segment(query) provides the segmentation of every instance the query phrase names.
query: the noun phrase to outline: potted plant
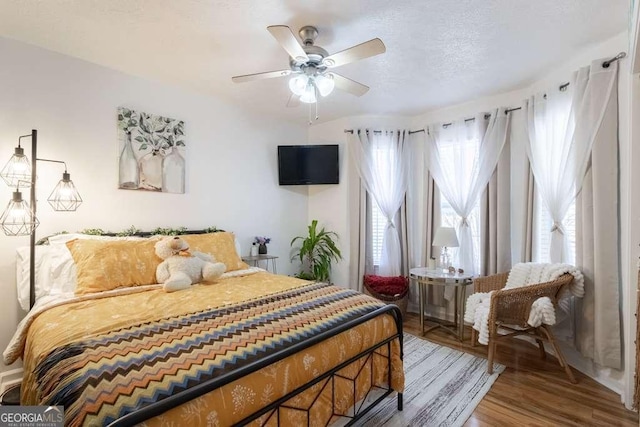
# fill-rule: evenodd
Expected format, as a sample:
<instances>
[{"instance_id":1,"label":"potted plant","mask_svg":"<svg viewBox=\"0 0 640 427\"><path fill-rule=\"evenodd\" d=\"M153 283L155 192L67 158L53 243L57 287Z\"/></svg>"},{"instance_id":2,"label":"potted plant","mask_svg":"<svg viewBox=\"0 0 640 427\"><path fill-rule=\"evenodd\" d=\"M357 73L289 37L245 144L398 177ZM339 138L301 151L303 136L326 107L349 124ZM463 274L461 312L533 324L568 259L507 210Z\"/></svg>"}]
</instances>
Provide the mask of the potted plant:
<instances>
[{"instance_id":1,"label":"potted plant","mask_svg":"<svg viewBox=\"0 0 640 427\"><path fill-rule=\"evenodd\" d=\"M300 236L294 238L291 242L292 248L296 242L300 240L300 246L296 248L291 260L299 259L302 264L302 270L296 277L308 280L325 281L329 281L332 261L337 261L342 259L340 251L337 247L334 240L338 238L337 234L331 231L327 231L323 228L317 231L317 220L313 220L308 227L308 234L306 237Z\"/></svg>"}]
</instances>

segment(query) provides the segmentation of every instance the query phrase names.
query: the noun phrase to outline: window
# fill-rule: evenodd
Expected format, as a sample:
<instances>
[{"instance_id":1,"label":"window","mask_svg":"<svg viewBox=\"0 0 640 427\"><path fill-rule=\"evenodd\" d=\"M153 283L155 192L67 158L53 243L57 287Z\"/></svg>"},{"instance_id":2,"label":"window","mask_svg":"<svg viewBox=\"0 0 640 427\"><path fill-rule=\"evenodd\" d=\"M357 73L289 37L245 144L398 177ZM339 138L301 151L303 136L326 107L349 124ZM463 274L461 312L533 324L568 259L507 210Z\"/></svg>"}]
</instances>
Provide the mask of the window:
<instances>
[{"instance_id":1,"label":"window","mask_svg":"<svg viewBox=\"0 0 640 427\"><path fill-rule=\"evenodd\" d=\"M533 258L533 262L542 262L546 263L550 262L550 251L551 235L550 230L553 225L553 221L549 212L543 202L539 194L536 193L534 207L534 230L533 243L534 247ZM568 257L565 263L571 264L575 264L576 242L576 235L575 200L570 206L563 222L565 237L568 249Z\"/></svg>"},{"instance_id":2,"label":"window","mask_svg":"<svg viewBox=\"0 0 640 427\"><path fill-rule=\"evenodd\" d=\"M383 236L386 223L386 219L381 211L375 201L371 201L371 239L373 266L377 267L379 266L381 257Z\"/></svg>"}]
</instances>

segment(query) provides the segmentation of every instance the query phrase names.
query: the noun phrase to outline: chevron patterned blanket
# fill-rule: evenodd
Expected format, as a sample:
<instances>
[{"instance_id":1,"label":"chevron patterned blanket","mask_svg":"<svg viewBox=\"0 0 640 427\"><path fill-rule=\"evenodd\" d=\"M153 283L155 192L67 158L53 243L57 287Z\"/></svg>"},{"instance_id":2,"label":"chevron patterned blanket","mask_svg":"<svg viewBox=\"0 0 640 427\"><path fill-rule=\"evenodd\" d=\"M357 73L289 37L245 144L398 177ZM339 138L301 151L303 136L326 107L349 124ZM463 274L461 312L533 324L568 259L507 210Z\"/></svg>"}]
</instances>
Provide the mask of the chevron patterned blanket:
<instances>
[{"instance_id":1,"label":"chevron patterned blanket","mask_svg":"<svg viewBox=\"0 0 640 427\"><path fill-rule=\"evenodd\" d=\"M340 324L375 310L384 304L354 291L322 283L314 283L274 293L268 296L229 305L132 325L55 348L39 362L34 371L42 405L64 405L66 424L73 426L86 425L105 425L125 415L206 381L214 380L221 375L330 329Z\"/></svg>"}]
</instances>

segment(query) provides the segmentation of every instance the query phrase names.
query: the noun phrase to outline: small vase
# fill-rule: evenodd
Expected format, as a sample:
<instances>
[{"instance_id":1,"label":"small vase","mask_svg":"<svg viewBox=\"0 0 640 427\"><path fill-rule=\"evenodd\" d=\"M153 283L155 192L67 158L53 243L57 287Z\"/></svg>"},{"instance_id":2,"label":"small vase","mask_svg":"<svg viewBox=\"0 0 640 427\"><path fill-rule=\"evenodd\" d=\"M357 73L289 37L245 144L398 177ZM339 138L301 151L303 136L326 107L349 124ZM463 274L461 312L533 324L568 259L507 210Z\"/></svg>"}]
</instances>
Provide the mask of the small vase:
<instances>
[{"instance_id":1,"label":"small vase","mask_svg":"<svg viewBox=\"0 0 640 427\"><path fill-rule=\"evenodd\" d=\"M183 194L185 191L185 161L178 151L176 147L171 147L169 153L165 155L162 161L162 192L177 193Z\"/></svg>"},{"instance_id":2,"label":"small vase","mask_svg":"<svg viewBox=\"0 0 640 427\"><path fill-rule=\"evenodd\" d=\"M162 167L163 157L157 150L153 150L142 157L139 162L140 174L140 187L147 190L158 191L162 191Z\"/></svg>"},{"instance_id":3,"label":"small vase","mask_svg":"<svg viewBox=\"0 0 640 427\"><path fill-rule=\"evenodd\" d=\"M131 143L131 133L127 133L125 143L119 159L119 188L126 189L137 189L139 185L139 171L138 164Z\"/></svg>"},{"instance_id":4,"label":"small vase","mask_svg":"<svg viewBox=\"0 0 640 427\"><path fill-rule=\"evenodd\" d=\"M258 247L255 243L253 244L252 245L250 251L250 256L257 256L258 254Z\"/></svg>"},{"instance_id":5,"label":"small vase","mask_svg":"<svg viewBox=\"0 0 640 427\"><path fill-rule=\"evenodd\" d=\"M266 244L260 244L258 248L258 253L261 254L267 254L267 248Z\"/></svg>"}]
</instances>

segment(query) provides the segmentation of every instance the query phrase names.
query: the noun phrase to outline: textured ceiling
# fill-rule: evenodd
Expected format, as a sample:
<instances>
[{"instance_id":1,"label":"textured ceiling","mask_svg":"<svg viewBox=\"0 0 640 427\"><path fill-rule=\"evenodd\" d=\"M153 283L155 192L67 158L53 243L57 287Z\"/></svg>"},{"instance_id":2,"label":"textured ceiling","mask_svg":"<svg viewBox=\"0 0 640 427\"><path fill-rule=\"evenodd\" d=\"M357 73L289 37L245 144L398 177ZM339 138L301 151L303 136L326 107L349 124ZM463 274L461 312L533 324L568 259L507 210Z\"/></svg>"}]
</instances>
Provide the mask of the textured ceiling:
<instances>
[{"instance_id":1,"label":"textured ceiling","mask_svg":"<svg viewBox=\"0 0 640 427\"><path fill-rule=\"evenodd\" d=\"M286 77L241 84L232 84L230 76L288 68L288 56L266 30L267 25L286 24L296 32L303 25L316 25L320 33L316 43L333 53L375 37L382 38L388 50L385 54L340 67L335 71L372 87L367 94L359 98L336 90L319 104L321 122L349 115L373 114L415 115L431 109L517 88L527 84L575 51L624 31L628 21L628 0L253 0L0 0L0 35L26 42L132 74L171 83L231 100L245 107L286 119L304 122L309 114L308 107L287 108L288 91Z\"/></svg>"}]
</instances>

